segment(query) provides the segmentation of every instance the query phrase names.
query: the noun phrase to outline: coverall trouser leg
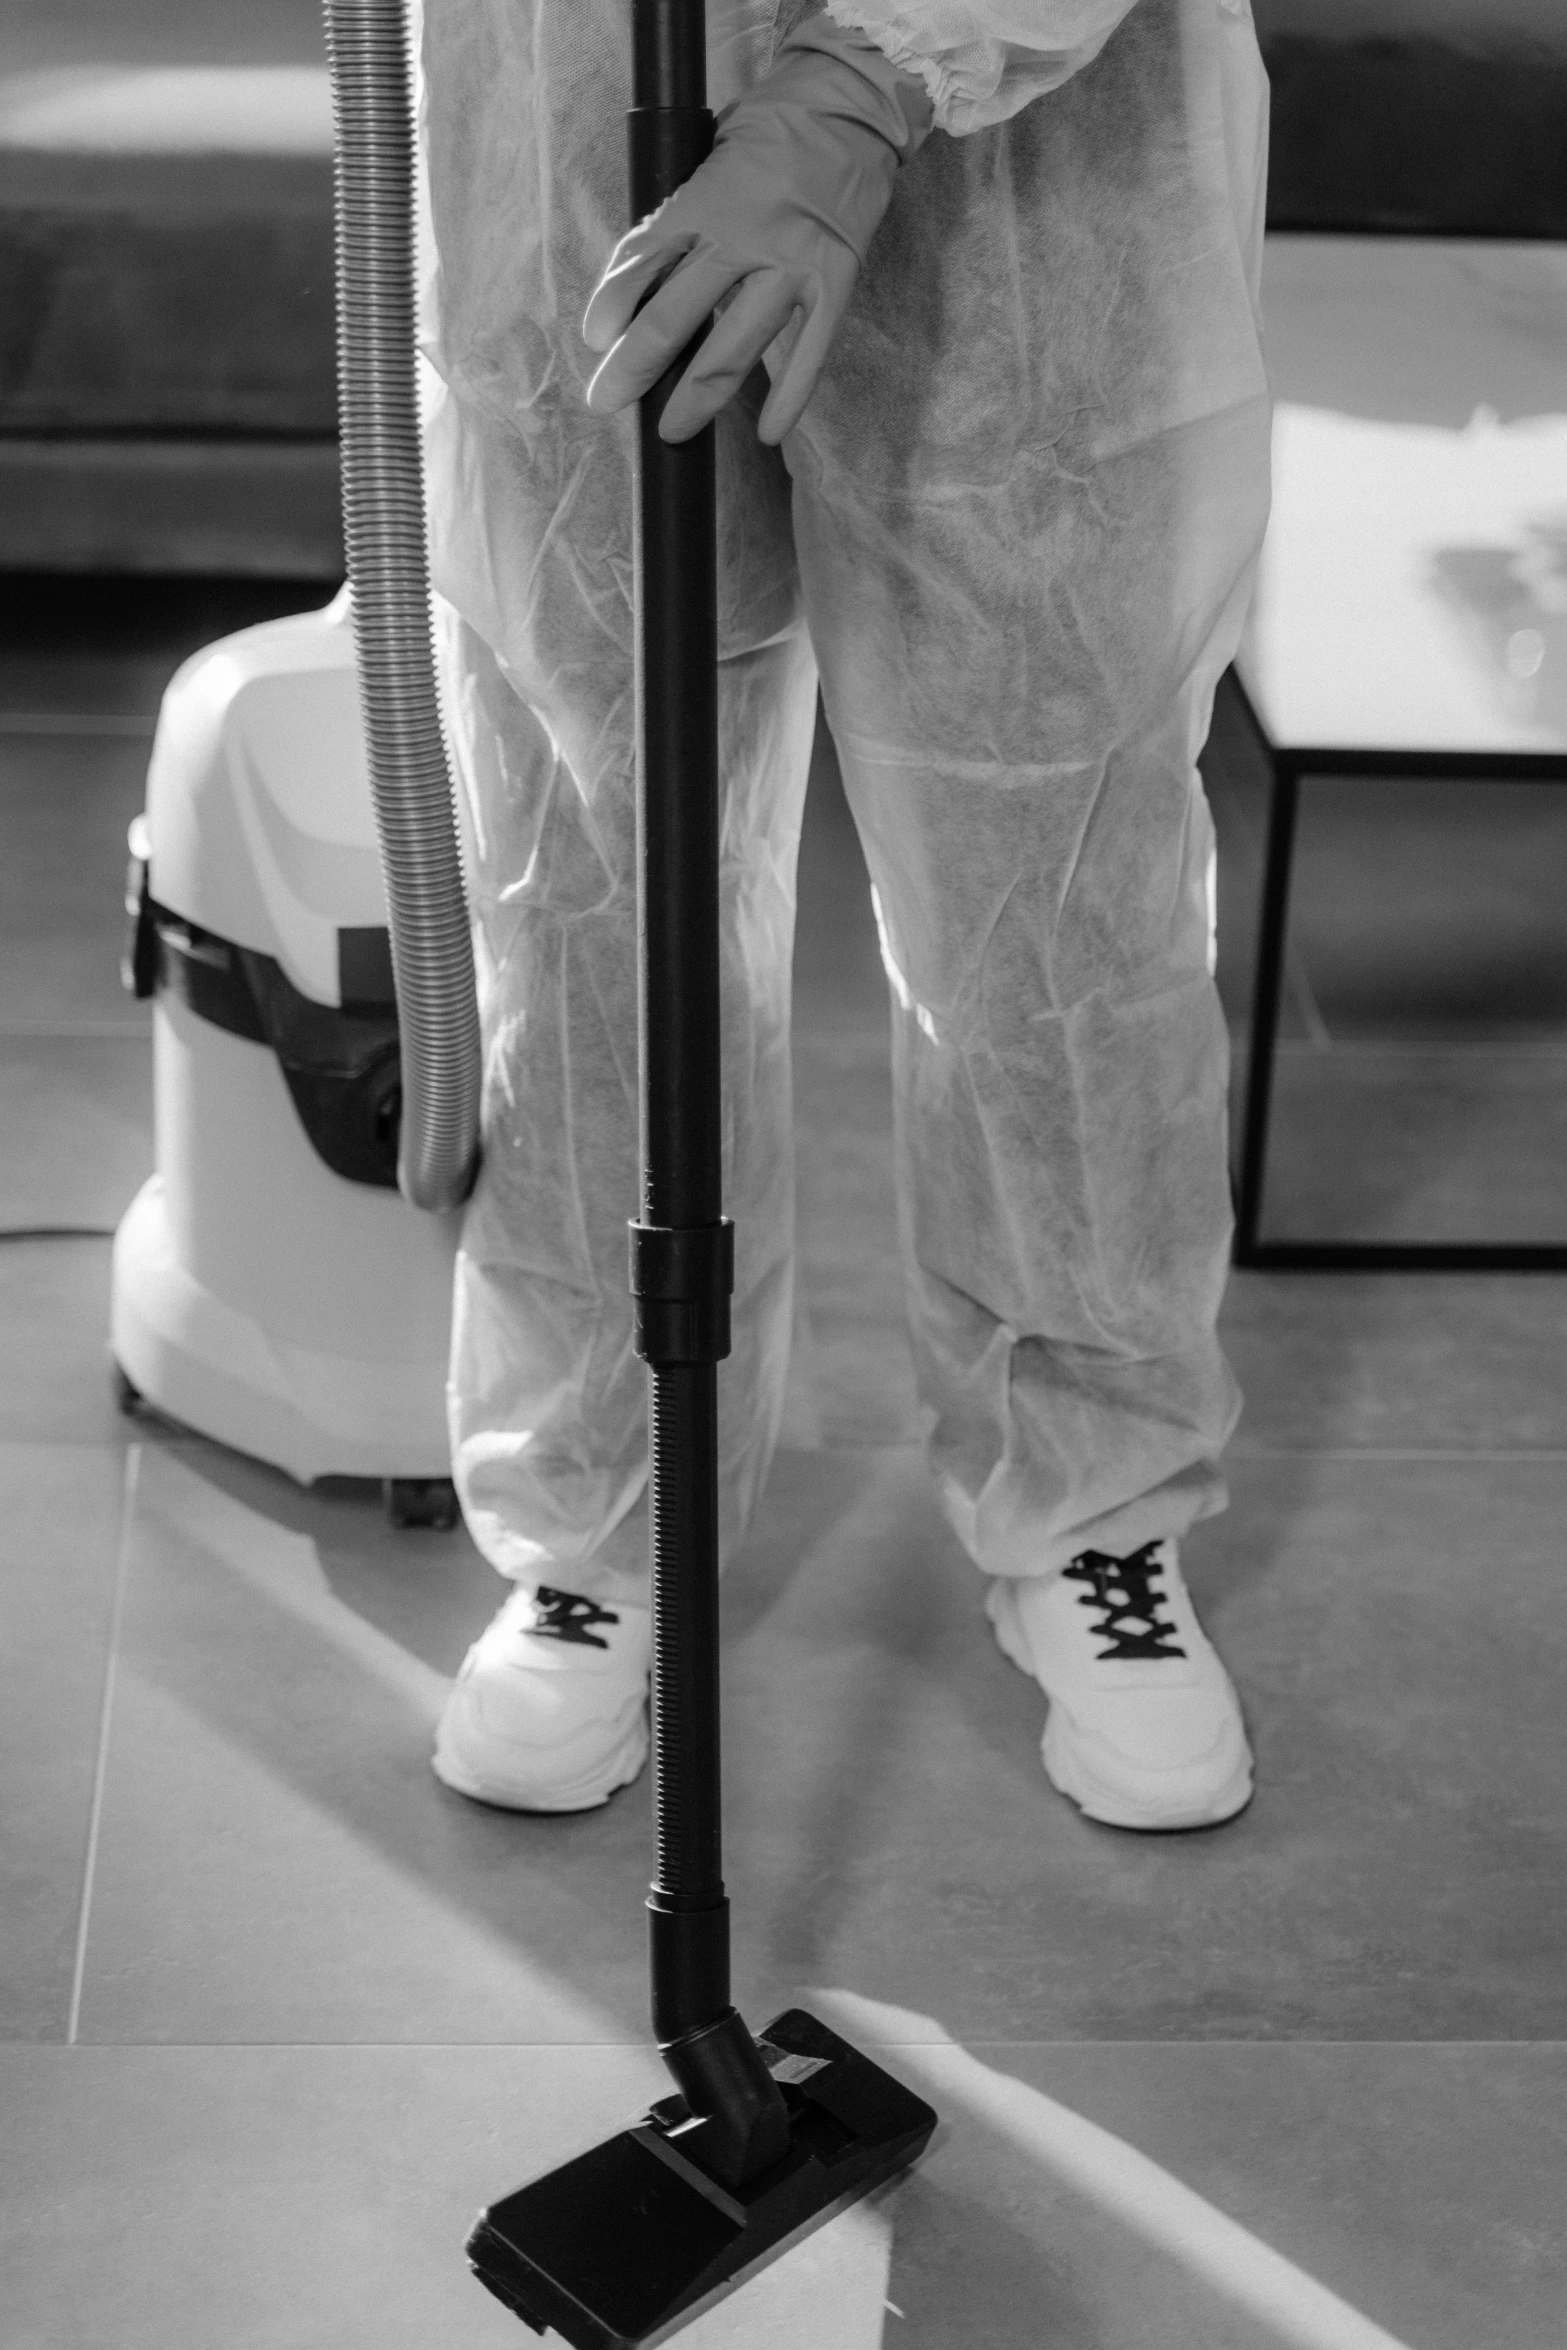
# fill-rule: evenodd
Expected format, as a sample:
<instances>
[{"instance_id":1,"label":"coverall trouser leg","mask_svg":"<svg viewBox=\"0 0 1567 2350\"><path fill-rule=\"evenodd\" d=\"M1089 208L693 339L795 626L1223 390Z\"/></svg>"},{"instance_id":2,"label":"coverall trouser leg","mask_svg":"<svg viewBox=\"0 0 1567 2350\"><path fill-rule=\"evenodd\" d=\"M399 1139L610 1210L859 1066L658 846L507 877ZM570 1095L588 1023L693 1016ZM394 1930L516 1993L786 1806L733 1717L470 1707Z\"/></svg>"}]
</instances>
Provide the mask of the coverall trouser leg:
<instances>
[{"instance_id":1,"label":"coverall trouser leg","mask_svg":"<svg viewBox=\"0 0 1567 2350\"><path fill-rule=\"evenodd\" d=\"M1218 381L1180 345L1178 308L1140 288L1116 223L1087 245L1062 214L1061 154L1109 158L1115 203L1172 207L1158 140L1130 167L1094 116L1166 61L1124 39L1066 90L988 132L929 142L901 179L816 398L786 450L793 489L739 412L720 420L726 1194L739 1231L735 1354L720 1380L725 1537L747 1521L779 1422L791 1314L792 1220L787 1018L795 864L817 669L876 892L892 1001L899 1228L916 1365L942 1499L969 1553L990 1573L1045 1573L1083 1546L1132 1547L1222 1504L1218 1459L1238 1404L1214 1331L1228 1245L1224 1031L1207 967L1210 830L1194 768L1217 678L1237 638L1266 507L1267 409L1259 362ZM552 83L515 91L507 145L432 149L441 376L428 439L445 690L470 838L485 1033L484 1166L459 1258L451 1399L456 1471L470 1525L502 1571L604 1596L640 1590L645 1572L643 1368L631 1352L624 1227L637 1199L630 422L588 416L577 322L624 202L620 175L580 126L614 115L620 59L574 48ZM483 202L517 221L475 261L442 213ZM1227 253L1194 211L1191 268L1228 268L1247 318L1233 219ZM539 40L581 44L575 18L541 11Z\"/></svg>"}]
</instances>

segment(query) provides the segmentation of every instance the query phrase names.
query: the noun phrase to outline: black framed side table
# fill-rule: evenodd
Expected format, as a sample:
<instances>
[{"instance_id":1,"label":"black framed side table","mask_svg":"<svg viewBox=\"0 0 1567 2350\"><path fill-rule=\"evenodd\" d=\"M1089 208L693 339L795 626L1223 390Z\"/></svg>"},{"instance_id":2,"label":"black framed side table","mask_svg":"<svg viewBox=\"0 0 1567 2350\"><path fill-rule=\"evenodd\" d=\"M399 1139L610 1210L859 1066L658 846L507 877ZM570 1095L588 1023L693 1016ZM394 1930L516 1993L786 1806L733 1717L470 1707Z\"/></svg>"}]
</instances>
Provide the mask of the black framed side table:
<instances>
[{"instance_id":1,"label":"black framed side table","mask_svg":"<svg viewBox=\"0 0 1567 2350\"><path fill-rule=\"evenodd\" d=\"M1561 1165L1559 1238L1319 1238L1268 1231L1267 1197L1293 871L1304 789L1315 779L1375 779L1407 792L1416 825L1422 784L1567 784L1567 249L1406 239L1270 237L1263 299L1276 386L1275 495L1256 601L1232 675L1268 774L1267 821L1249 1040L1235 1170L1237 1264L1281 1268L1567 1269L1567 1159ZM1567 954L1567 855L1560 874L1562 936Z\"/></svg>"}]
</instances>

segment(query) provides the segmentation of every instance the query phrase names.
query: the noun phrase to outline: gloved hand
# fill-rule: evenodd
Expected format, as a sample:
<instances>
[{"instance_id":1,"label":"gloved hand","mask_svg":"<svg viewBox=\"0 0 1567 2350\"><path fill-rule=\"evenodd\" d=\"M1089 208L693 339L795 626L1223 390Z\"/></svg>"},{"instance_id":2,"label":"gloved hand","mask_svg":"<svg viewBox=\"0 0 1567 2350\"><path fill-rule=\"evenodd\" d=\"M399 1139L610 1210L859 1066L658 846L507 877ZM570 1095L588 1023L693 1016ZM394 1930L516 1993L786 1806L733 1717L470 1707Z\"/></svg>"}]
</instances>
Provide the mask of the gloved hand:
<instances>
[{"instance_id":1,"label":"gloved hand","mask_svg":"<svg viewBox=\"0 0 1567 2350\"><path fill-rule=\"evenodd\" d=\"M781 42L768 75L720 115L714 152L677 192L619 242L590 300L582 331L591 350L609 353L590 382L587 404L598 413L614 413L639 398L658 380L725 296L731 296L665 407L659 429L666 442L690 439L726 405L771 343L796 322L759 420L759 438L777 444L796 423L810 397L902 161L917 150L932 125L932 104L922 84L899 71L869 39L817 13L797 24ZM640 312L636 305L662 276L665 281Z\"/></svg>"}]
</instances>

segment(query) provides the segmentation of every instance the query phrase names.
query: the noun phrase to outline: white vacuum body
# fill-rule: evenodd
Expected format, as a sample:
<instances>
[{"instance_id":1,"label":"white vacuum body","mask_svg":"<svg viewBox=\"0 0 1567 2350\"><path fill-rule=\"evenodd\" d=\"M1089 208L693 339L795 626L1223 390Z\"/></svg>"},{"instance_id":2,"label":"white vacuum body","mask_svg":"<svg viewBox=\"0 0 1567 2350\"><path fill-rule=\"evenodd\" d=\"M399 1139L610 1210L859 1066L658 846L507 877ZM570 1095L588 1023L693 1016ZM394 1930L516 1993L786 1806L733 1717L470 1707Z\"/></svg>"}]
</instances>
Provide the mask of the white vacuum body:
<instances>
[{"instance_id":1,"label":"white vacuum body","mask_svg":"<svg viewBox=\"0 0 1567 2350\"><path fill-rule=\"evenodd\" d=\"M111 1346L127 1390L173 1418L309 1482L331 1474L376 1478L418 1486L450 1477L445 1401L454 1255L461 1216L418 1212L396 1190L400 1054L386 915L346 589L329 608L245 630L204 649L177 672L163 700L149 771L146 814L132 830L130 979L153 1000L156 1168L120 1224L114 1251Z\"/></svg>"}]
</instances>

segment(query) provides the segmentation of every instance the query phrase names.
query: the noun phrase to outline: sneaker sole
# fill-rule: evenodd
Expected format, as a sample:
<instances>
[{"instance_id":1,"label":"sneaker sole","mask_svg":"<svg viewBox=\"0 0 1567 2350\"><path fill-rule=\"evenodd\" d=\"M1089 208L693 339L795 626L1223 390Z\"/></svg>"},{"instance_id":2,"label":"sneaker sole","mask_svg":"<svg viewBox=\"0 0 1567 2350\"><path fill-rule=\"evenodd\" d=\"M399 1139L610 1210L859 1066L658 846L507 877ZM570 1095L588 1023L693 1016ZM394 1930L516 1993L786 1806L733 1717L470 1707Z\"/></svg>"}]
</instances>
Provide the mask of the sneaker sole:
<instances>
[{"instance_id":1,"label":"sneaker sole","mask_svg":"<svg viewBox=\"0 0 1567 2350\"><path fill-rule=\"evenodd\" d=\"M1236 1816L1251 1800L1254 1790L1253 1769L1244 1742L1227 1777L1199 1803L1176 1811L1138 1804L1121 1789L1106 1785L1071 1745L1064 1718L1046 1692L1048 1712L1041 1744L1043 1767L1052 1786L1096 1822L1148 1833L1176 1832L1219 1824ZM1001 1654L1036 1685L1040 1686L1009 1584L997 1578L986 1596L986 1610Z\"/></svg>"},{"instance_id":2,"label":"sneaker sole","mask_svg":"<svg viewBox=\"0 0 1567 2350\"><path fill-rule=\"evenodd\" d=\"M1068 1734L1053 1735L1056 1714L1052 1707L1041 1743L1042 1761L1049 1782L1088 1817L1097 1822L1144 1833L1176 1833L1220 1824L1238 1815L1250 1802L1254 1789L1252 1766L1243 1750L1222 1785L1201 1801L1186 1808L1139 1806L1123 1790L1098 1781L1083 1757L1072 1748Z\"/></svg>"},{"instance_id":3,"label":"sneaker sole","mask_svg":"<svg viewBox=\"0 0 1567 2350\"><path fill-rule=\"evenodd\" d=\"M606 1759L576 1780L542 1790L471 1766L457 1749L457 1741L446 1734L440 1738L432 1758L432 1769L442 1784L471 1800L508 1811L538 1813L572 1813L603 1807L613 1794L639 1777L648 1757L649 1735L645 1710Z\"/></svg>"}]
</instances>

